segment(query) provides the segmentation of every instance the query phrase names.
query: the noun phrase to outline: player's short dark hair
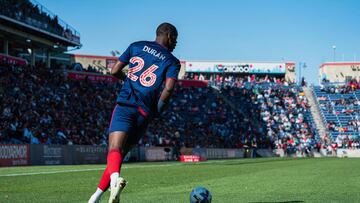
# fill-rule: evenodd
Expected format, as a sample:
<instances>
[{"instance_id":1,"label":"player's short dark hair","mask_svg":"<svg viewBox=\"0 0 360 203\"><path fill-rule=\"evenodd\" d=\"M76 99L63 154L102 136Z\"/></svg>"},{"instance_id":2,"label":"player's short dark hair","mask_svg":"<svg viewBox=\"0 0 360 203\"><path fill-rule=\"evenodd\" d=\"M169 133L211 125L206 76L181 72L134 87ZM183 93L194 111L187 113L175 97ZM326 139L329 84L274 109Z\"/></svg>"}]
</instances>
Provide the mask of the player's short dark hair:
<instances>
[{"instance_id":1,"label":"player's short dark hair","mask_svg":"<svg viewBox=\"0 0 360 203\"><path fill-rule=\"evenodd\" d=\"M156 31L156 35L159 36L167 35L166 36L169 34L177 36L178 34L177 30L175 26L169 23L165 22L165 23L160 24L157 29Z\"/></svg>"}]
</instances>

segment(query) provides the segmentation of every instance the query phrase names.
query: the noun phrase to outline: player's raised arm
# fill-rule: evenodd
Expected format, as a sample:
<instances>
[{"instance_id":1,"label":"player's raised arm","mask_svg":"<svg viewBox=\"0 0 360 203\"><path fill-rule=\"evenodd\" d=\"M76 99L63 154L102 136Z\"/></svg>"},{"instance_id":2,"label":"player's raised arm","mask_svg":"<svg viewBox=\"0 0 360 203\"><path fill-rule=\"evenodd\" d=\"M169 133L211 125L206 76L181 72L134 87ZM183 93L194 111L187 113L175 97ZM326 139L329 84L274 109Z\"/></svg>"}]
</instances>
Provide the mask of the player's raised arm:
<instances>
[{"instance_id":1,"label":"player's raised arm","mask_svg":"<svg viewBox=\"0 0 360 203\"><path fill-rule=\"evenodd\" d=\"M119 79L124 79L124 75L122 71L126 66L127 64L121 61L117 61L116 63L111 70L111 75Z\"/></svg>"},{"instance_id":2,"label":"player's raised arm","mask_svg":"<svg viewBox=\"0 0 360 203\"><path fill-rule=\"evenodd\" d=\"M124 73L121 71L129 64L130 56L130 50L131 44L125 51L118 59L119 59L116 63L111 70L111 75L119 79L124 79Z\"/></svg>"}]
</instances>

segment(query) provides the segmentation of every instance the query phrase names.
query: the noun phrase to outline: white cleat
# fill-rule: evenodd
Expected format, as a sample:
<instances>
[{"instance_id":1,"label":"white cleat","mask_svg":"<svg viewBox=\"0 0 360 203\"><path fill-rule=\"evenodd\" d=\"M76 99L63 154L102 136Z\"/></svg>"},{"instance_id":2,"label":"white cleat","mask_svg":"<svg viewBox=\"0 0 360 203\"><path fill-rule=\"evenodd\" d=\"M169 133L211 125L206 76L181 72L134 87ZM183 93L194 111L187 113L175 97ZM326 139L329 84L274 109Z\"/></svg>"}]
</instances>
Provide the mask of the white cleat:
<instances>
[{"instance_id":1,"label":"white cleat","mask_svg":"<svg viewBox=\"0 0 360 203\"><path fill-rule=\"evenodd\" d=\"M110 191L110 197L108 202L111 203L119 203L120 201L120 194L122 190L123 190L127 183L127 182L124 178L120 177L117 180L115 187L112 187Z\"/></svg>"}]
</instances>

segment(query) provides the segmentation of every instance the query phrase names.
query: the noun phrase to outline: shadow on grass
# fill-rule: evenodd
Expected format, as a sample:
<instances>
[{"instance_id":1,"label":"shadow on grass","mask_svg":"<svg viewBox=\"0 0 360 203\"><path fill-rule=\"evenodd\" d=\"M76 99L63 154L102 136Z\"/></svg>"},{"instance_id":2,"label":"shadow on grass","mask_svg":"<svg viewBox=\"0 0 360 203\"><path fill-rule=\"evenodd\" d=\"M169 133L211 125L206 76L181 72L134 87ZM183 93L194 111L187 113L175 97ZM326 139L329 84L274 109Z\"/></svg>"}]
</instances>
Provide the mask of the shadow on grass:
<instances>
[{"instance_id":1,"label":"shadow on grass","mask_svg":"<svg viewBox=\"0 0 360 203\"><path fill-rule=\"evenodd\" d=\"M305 201L298 201L294 200L296 201L278 201L264 202L249 202L252 203L301 203Z\"/></svg>"}]
</instances>

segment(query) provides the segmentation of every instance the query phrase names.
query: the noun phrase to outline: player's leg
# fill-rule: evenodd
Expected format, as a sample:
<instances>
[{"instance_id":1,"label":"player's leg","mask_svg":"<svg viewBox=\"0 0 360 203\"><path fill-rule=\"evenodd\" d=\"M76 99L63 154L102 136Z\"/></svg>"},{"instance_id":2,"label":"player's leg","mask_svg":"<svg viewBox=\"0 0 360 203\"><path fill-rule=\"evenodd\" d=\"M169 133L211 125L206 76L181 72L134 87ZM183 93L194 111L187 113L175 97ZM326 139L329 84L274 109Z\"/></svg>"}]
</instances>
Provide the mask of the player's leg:
<instances>
[{"instance_id":1,"label":"player's leg","mask_svg":"<svg viewBox=\"0 0 360 203\"><path fill-rule=\"evenodd\" d=\"M126 141L127 137L127 132L131 123L131 112L126 108L122 106L116 105L113 111L110 123L109 130L110 133L109 138L109 146L107 160L107 166L101 178L97 189L95 193L90 197L89 203L98 202L102 194L109 188L111 177L110 179L111 174L115 172L113 183L116 179L115 177L119 174L122 161L123 154L121 153L122 147Z\"/></svg>"},{"instance_id":2,"label":"player's leg","mask_svg":"<svg viewBox=\"0 0 360 203\"><path fill-rule=\"evenodd\" d=\"M121 177L119 180L119 176L123 157L127 154L121 152L128 147L122 147L126 145L125 144L127 137L127 133L121 131L112 132L109 136L109 145L107 159L107 166L103 173L99 183L97 189L93 195L89 199L88 203L98 203L103 193L111 186L114 188L116 185L124 187L124 181ZM117 188L117 190L121 190L123 188Z\"/></svg>"},{"instance_id":3,"label":"player's leg","mask_svg":"<svg viewBox=\"0 0 360 203\"><path fill-rule=\"evenodd\" d=\"M109 201L109 203L118 203L120 199L120 194L122 190L125 186L126 182L123 178L119 176L121 167L122 160L125 155L129 149L128 145L132 143L131 141L133 136L134 131L137 129L138 123L139 112L137 108L126 106L120 106L119 111L115 112L114 120L115 126L110 128L110 132L115 132L110 134L109 139L109 157L111 152L115 158L108 157L108 168L110 175L110 185L111 191ZM110 162L115 162L114 168L112 170ZM118 161L118 157L120 157L121 161ZM118 151L115 150L118 149Z\"/></svg>"},{"instance_id":4,"label":"player's leg","mask_svg":"<svg viewBox=\"0 0 360 203\"><path fill-rule=\"evenodd\" d=\"M127 183L127 181L123 178L118 175L120 175L121 165L123 159L134 145L134 139L136 144L137 142L138 144L138 136L137 131L132 131L130 138L133 138L129 140L128 139L127 135L125 141L123 141L119 148L122 156L119 169L119 173L113 172L115 173L111 173L109 169L111 182L110 185L111 190L110 194L109 203L118 203L120 200L120 194L122 190L123 190ZM115 142L113 143L121 143L119 142L113 141ZM114 184L113 186L113 182L114 180ZM116 147L118 146L113 146Z\"/></svg>"},{"instance_id":5,"label":"player's leg","mask_svg":"<svg viewBox=\"0 0 360 203\"><path fill-rule=\"evenodd\" d=\"M125 136L117 135L112 136L109 141L110 145L110 148L119 148L122 153L122 159L128 153L132 146L136 145L145 132L148 124L148 119L141 114L137 109L131 108L133 115L133 122L129 127L127 132L130 132L125 134ZM127 182L123 178L118 176L120 174L113 173L109 170L110 175L111 179L110 188L111 186L111 192L110 196L109 203L119 203L120 193L125 186ZM113 179L116 180L114 188L112 185ZM119 146L114 146L111 144L119 144ZM120 163L120 169L121 167L121 161Z\"/></svg>"},{"instance_id":6,"label":"player's leg","mask_svg":"<svg viewBox=\"0 0 360 203\"><path fill-rule=\"evenodd\" d=\"M88 203L99 203L102 195L109 187L110 183L110 173L109 175L108 171L107 167L106 167L101 178L97 188L95 192L92 195L88 201Z\"/></svg>"},{"instance_id":7,"label":"player's leg","mask_svg":"<svg viewBox=\"0 0 360 203\"><path fill-rule=\"evenodd\" d=\"M119 108L115 108L110 125L110 132L114 132L109 135L109 143L108 166L103 175L104 179L100 181L99 188L104 188L103 192L108 188L109 182L112 187L111 192L109 202L119 202L119 195L126 183L124 179L119 176L121 167L122 160L126 155L133 145L137 144L139 140L145 132L147 127L148 121L136 108L117 106ZM115 162L115 164L110 164L110 162ZM118 161L120 156L121 161Z\"/></svg>"},{"instance_id":8,"label":"player's leg","mask_svg":"<svg viewBox=\"0 0 360 203\"><path fill-rule=\"evenodd\" d=\"M89 203L94 203L99 202L100 199L102 195L110 186L110 174L108 170L108 167L106 167L101 178L96 191L95 192L91 197L89 201ZM126 157L127 154L133 146L134 145L130 144L126 143L124 147L122 149L122 153L121 153L123 158Z\"/></svg>"},{"instance_id":9,"label":"player's leg","mask_svg":"<svg viewBox=\"0 0 360 203\"><path fill-rule=\"evenodd\" d=\"M122 151L125 146L125 145L127 138L127 133L122 131L115 131L117 132L112 132L109 137L109 152L107 158L107 166L108 172L110 175L110 187L114 187L119 176L123 157Z\"/></svg>"},{"instance_id":10,"label":"player's leg","mask_svg":"<svg viewBox=\"0 0 360 203\"><path fill-rule=\"evenodd\" d=\"M123 179L120 175L121 166L123 157L123 153L122 152L126 144L127 136L129 135L125 132L121 131L118 131L111 133L109 137L109 151L107 159L107 164L108 172L110 175L110 186L111 190L110 193L109 203L115 203L119 202L119 196L123 188L125 187L126 183L125 179Z\"/></svg>"}]
</instances>

